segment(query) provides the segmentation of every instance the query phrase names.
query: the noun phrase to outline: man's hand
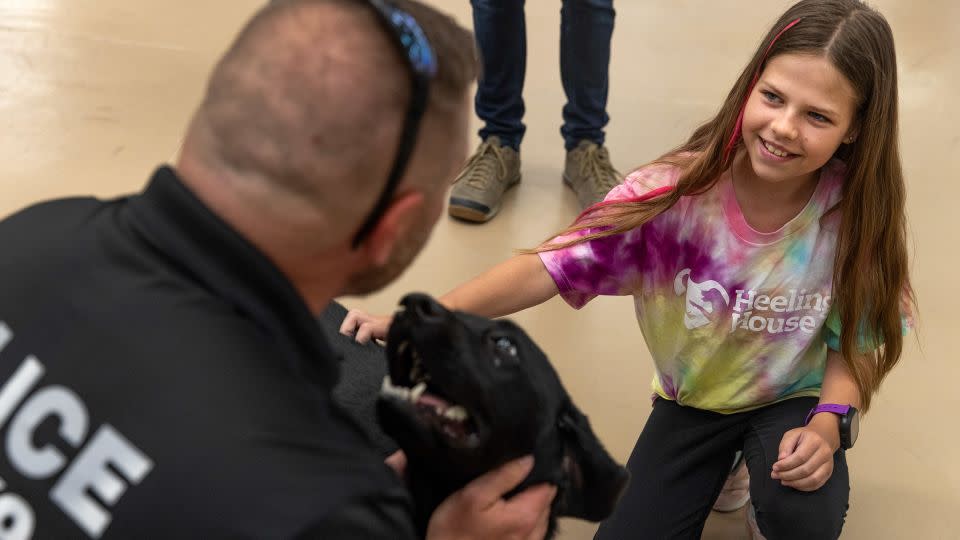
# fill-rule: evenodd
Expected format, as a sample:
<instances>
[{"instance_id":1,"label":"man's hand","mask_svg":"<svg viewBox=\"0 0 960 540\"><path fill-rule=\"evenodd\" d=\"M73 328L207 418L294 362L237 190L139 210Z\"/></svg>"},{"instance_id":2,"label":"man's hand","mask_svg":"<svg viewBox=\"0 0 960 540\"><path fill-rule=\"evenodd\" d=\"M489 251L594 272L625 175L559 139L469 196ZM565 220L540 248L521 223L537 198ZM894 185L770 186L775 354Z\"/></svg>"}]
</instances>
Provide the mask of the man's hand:
<instances>
[{"instance_id":1,"label":"man's hand","mask_svg":"<svg viewBox=\"0 0 960 540\"><path fill-rule=\"evenodd\" d=\"M353 336L356 341L360 343L365 343L372 339L385 340L388 329L392 320L392 316L381 316L373 315L357 309L351 309L347 314L339 330L341 334Z\"/></svg>"},{"instance_id":2,"label":"man's hand","mask_svg":"<svg viewBox=\"0 0 960 540\"><path fill-rule=\"evenodd\" d=\"M807 426L791 430L784 434L780 446L778 460L773 466L771 478L780 481L782 485L802 491L814 491L822 487L832 475L834 464L833 455L840 448L839 433L839 419L832 413L821 413L814 416Z\"/></svg>"},{"instance_id":3,"label":"man's hand","mask_svg":"<svg viewBox=\"0 0 960 540\"><path fill-rule=\"evenodd\" d=\"M405 454L402 450L398 450L393 453L384 460L385 464L392 468L401 479L405 478L405 475L407 463L407 459Z\"/></svg>"},{"instance_id":4,"label":"man's hand","mask_svg":"<svg viewBox=\"0 0 960 540\"><path fill-rule=\"evenodd\" d=\"M437 509L431 517L426 536L428 540L466 540L495 538L509 540L542 540L546 534L551 504L556 492L556 487L549 484L541 484L526 489L508 500L501 497L514 488L527 476L533 465L533 458L529 456L508 463L476 479L459 491L447 498Z\"/></svg>"}]
</instances>

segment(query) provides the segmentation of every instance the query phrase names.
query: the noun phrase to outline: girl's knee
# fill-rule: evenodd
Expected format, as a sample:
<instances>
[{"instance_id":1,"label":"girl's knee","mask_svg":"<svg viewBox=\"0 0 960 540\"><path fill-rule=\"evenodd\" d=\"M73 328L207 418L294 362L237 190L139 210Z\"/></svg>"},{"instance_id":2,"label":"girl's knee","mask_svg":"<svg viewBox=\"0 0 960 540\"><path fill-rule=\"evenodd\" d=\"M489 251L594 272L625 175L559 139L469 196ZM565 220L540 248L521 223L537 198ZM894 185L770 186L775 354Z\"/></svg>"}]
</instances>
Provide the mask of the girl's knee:
<instances>
[{"instance_id":1,"label":"girl's knee","mask_svg":"<svg viewBox=\"0 0 960 540\"><path fill-rule=\"evenodd\" d=\"M795 492L790 495L774 497L756 506L757 523L764 536L771 540L775 539L834 540L839 537L845 520L847 506L845 502L838 502L825 497L817 497L813 493Z\"/></svg>"}]
</instances>

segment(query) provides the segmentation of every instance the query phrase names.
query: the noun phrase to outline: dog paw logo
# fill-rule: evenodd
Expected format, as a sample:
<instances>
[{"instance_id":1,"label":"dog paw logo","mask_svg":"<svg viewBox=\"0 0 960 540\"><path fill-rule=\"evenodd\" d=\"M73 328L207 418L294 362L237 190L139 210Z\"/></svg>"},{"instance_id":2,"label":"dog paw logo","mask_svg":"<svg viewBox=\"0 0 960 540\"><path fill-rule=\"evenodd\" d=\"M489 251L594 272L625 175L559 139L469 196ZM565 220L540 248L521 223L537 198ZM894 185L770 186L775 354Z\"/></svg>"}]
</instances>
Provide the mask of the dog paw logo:
<instances>
[{"instance_id":1,"label":"dog paw logo","mask_svg":"<svg viewBox=\"0 0 960 540\"><path fill-rule=\"evenodd\" d=\"M685 300L685 310L684 323L687 329L691 330L710 324L715 315L721 308L729 305L730 298L725 288L717 282L713 280L697 282L690 278L691 269L687 268L679 272L675 279L675 291L678 296L686 293ZM719 300L723 300L723 306L719 305Z\"/></svg>"}]
</instances>

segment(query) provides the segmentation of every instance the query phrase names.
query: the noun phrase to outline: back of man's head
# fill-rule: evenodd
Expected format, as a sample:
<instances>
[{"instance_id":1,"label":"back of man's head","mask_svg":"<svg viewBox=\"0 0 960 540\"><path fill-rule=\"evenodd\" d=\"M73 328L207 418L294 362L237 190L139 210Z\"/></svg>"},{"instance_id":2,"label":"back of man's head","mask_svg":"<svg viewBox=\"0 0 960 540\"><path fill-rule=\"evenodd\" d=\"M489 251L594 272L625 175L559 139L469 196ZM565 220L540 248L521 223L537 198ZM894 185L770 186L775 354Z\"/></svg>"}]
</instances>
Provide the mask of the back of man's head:
<instances>
[{"instance_id":1,"label":"back of man's head","mask_svg":"<svg viewBox=\"0 0 960 540\"><path fill-rule=\"evenodd\" d=\"M278 0L265 7L248 23L213 72L204 101L195 116L185 143L179 167L223 185L232 197L243 199L265 211L260 219L285 218L323 224L323 238L311 238L314 248L325 241L338 242L353 233L373 206L385 183L396 151L411 90L409 67L372 7L363 0ZM459 110L478 69L472 35L446 16L413 0L395 0L394 4L417 19L435 53L438 71L431 83L426 116L441 117Z\"/></svg>"}]
</instances>

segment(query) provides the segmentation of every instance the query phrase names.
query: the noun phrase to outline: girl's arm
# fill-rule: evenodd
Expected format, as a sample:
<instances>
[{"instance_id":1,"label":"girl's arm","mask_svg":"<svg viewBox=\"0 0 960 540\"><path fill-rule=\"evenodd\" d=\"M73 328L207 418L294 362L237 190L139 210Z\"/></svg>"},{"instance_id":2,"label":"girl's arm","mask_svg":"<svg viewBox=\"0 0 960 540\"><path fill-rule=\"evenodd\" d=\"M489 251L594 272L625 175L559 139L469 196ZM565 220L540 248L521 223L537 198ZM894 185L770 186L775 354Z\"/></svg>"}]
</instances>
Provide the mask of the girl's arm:
<instances>
[{"instance_id":1,"label":"girl's arm","mask_svg":"<svg viewBox=\"0 0 960 540\"><path fill-rule=\"evenodd\" d=\"M440 303L449 309L463 311L487 317L501 317L540 304L558 294L558 288L537 254L524 254L512 257L439 298ZM341 333L354 336L357 342L365 342L371 339L385 339L392 317L369 314L360 310L350 310L340 329Z\"/></svg>"},{"instance_id":2,"label":"girl's arm","mask_svg":"<svg viewBox=\"0 0 960 540\"><path fill-rule=\"evenodd\" d=\"M861 404L859 391L854 380L847 367L840 352L830 349L827 356L826 365L821 392L820 403L847 404L859 409ZM814 416L811 420L809 426L814 428L827 437L834 452L840 448L839 431L839 418L836 414L822 413Z\"/></svg>"},{"instance_id":3,"label":"girl's arm","mask_svg":"<svg viewBox=\"0 0 960 540\"><path fill-rule=\"evenodd\" d=\"M461 285L439 298L440 303L449 309L468 312L490 318L508 315L541 304L558 294L558 289L553 279L547 271L539 256L535 254L525 254L512 257L473 279Z\"/></svg>"},{"instance_id":4,"label":"girl's arm","mask_svg":"<svg viewBox=\"0 0 960 540\"><path fill-rule=\"evenodd\" d=\"M813 491L820 488L830 477L833 471L833 456L840 447L839 424L839 417L831 413L821 413L814 416L808 425L791 430L784 434L780 446L778 460L773 466L771 477L780 481L782 485L804 491ZM849 404L859 408L860 402L860 394L852 377L840 353L829 349L821 391L820 403Z\"/></svg>"}]
</instances>

